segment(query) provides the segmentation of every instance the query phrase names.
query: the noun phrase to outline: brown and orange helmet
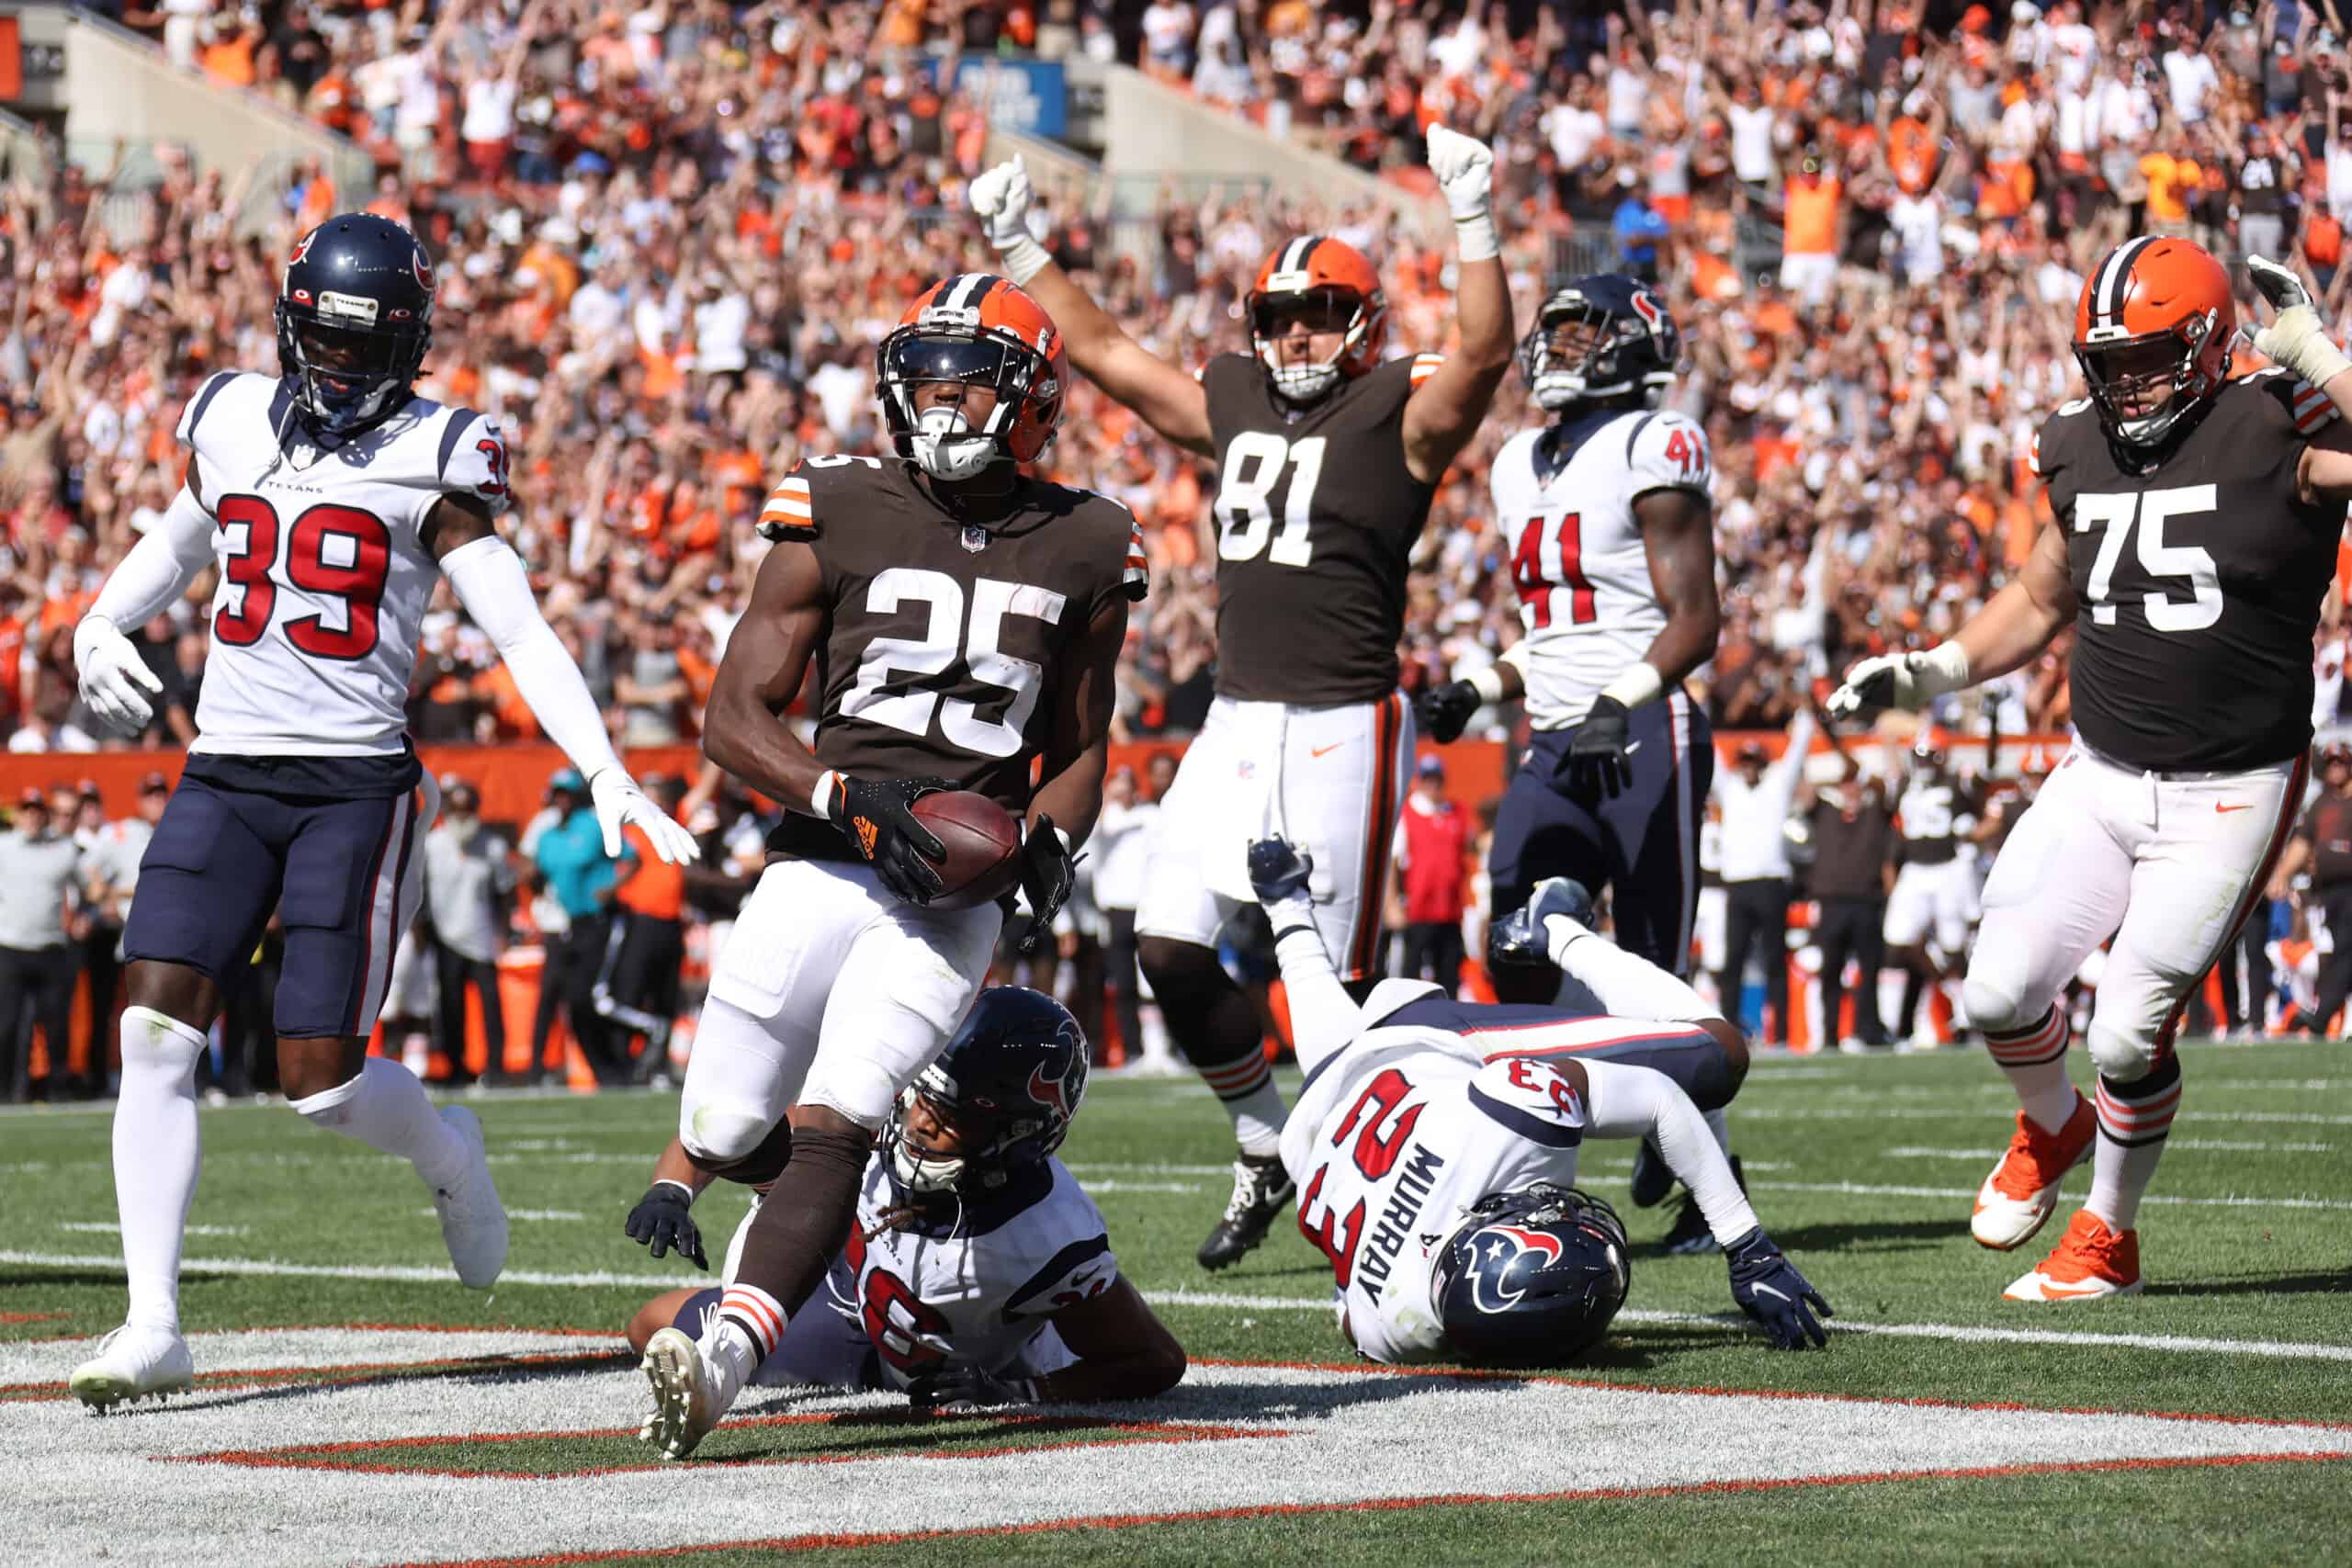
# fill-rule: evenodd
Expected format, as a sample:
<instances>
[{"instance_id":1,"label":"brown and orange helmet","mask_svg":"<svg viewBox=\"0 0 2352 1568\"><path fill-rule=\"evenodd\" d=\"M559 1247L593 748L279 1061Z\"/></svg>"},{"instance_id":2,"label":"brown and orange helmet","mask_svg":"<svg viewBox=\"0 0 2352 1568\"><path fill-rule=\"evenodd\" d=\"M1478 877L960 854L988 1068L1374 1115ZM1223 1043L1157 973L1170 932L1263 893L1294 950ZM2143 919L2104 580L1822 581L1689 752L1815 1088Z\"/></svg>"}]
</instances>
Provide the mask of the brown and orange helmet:
<instances>
[{"instance_id":1,"label":"brown and orange helmet","mask_svg":"<svg viewBox=\"0 0 2352 1568\"><path fill-rule=\"evenodd\" d=\"M1262 264L1248 299L1252 345L1278 394L1292 402L1308 402L1321 397L1342 379L1361 376L1377 365L1385 336L1386 308L1377 272L1361 252L1333 237L1311 235L1287 241ZM1310 332L1340 333L1342 344L1333 356L1315 364L1281 364L1275 344L1289 330L1301 324Z\"/></svg>"},{"instance_id":2,"label":"brown and orange helmet","mask_svg":"<svg viewBox=\"0 0 2352 1568\"><path fill-rule=\"evenodd\" d=\"M2236 325L2233 299L2226 270L2212 255L2188 240L2168 237L2142 237L2127 241L2106 254L2084 287L2077 307L2073 345L2103 426L2113 438L2133 446L2152 446L2162 443L2186 419L2211 400L2227 381Z\"/></svg>"},{"instance_id":3,"label":"brown and orange helmet","mask_svg":"<svg viewBox=\"0 0 2352 1568\"><path fill-rule=\"evenodd\" d=\"M888 426L899 451L939 479L966 479L996 461L1033 462L1044 454L1053 438L1066 401L1067 363L1062 338L1051 319L1032 297L1002 276L967 272L942 280L918 297L880 346L876 386ZM916 386L948 380L993 390L996 405L976 426L957 431L927 430L913 396Z\"/></svg>"}]
</instances>

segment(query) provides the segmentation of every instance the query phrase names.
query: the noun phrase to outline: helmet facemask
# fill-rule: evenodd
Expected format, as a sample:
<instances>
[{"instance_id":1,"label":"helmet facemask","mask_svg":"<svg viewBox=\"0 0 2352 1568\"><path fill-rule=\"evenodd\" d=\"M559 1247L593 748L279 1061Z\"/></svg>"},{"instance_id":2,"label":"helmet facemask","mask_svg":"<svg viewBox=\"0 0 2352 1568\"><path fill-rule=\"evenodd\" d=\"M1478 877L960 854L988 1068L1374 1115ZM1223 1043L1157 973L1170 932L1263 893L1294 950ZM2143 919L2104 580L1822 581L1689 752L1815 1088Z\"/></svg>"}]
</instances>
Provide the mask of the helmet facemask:
<instances>
[{"instance_id":1,"label":"helmet facemask","mask_svg":"<svg viewBox=\"0 0 2352 1568\"><path fill-rule=\"evenodd\" d=\"M2074 347L2092 399L2109 433L2129 446L2152 446L2162 443L2227 373L2229 355L2224 348L2218 374L2209 373L2203 364L2215 324L2211 311L2185 320L2177 329L2129 337L2119 335L2101 341L2096 329L2090 341Z\"/></svg>"},{"instance_id":2,"label":"helmet facemask","mask_svg":"<svg viewBox=\"0 0 2352 1568\"><path fill-rule=\"evenodd\" d=\"M1346 360L1362 350L1379 320L1379 311L1370 307L1364 298L1353 290L1325 285L1302 289L1253 295L1249 303L1252 344L1278 396L1295 403L1310 403L1329 392L1345 374ZM1280 343L1299 326L1311 334L1337 333L1340 340L1338 348L1325 360L1291 363L1282 356Z\"/></svg>"},{"instance_id":3,"label":"helmet facemask","mask_svg":"<svg viewBox=\"0 0 2352 1568\"><path fill-rule=\"evenodd\" d=\"M886 415L903 452L933 478L952 483L975 479L996 463L1020 461L1008 438L1030 399L1048 400L1054 393L1052 365L1035 350L985 329L917 324L894 331L882 345L878 380ZM991 391L995 403L976 425L960 405L918 406L918 389L940 382Z\"/></svg>"},{"instance_id":4,"label":"helmet facemask","mask_svg":"<svg viewBox=\"0 0 2352 1568\"><path fill-rule=\"evenodd\" d=\"M1521 340L1518 353L1520 369L1539 408L1555 413L1583 402L1641 393L1645 407L1655 407L1674 378L1671 371L1635 371L1627 350L1649 345L1650 331L1643 322L1588 303L1575 300L1548 307L1539 316L1537 324Z\"/></svg>"},{"instance_id":5,"label":"helmet facemask","mask_svg":"<svg viewBox=\"0 0 2352 1568\"><path fill-rule=\"evenodd\" d=\"M933 1068L901 1091L885 1130L884 1142L890 1156L892 1176L900 1186L916 1194L944 1192L960 1186L977 1158L991 1151L997 1143L994 1113L956 1102L953 1087ZM932 1138L918 1135L914 1122L919 1104L926 1121L955 1134L953 1153L941 1153Z\"/></svg>"},{"instance_id":6,"label":"helmet facemask","mask_svg":"<svg viewBox=\"0 0 2352 1568\"><path fill-rule=\"evenodd\" d=\"M280 300L277 308L277 325L282 373L292 385L295 404L310 425L325 434L346 435L381 421L404 402L430 343L429 330L385 330L368 319L376 302L329 294L307 309Z\"/></svg>"}]
</instances>

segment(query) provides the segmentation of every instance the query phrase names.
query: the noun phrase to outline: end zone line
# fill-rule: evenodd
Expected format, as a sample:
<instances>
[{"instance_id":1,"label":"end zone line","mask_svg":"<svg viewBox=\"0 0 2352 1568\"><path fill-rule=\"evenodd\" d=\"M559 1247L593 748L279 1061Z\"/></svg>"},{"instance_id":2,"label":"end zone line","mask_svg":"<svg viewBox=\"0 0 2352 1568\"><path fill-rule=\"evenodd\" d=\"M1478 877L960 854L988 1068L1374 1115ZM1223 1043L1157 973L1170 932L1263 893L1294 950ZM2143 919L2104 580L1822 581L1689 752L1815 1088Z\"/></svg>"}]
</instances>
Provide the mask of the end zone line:
<instances>
[{"instance_id":1,"label":"end zone line","mask_svg":"<svg viewBox=\"0 0 2352 1568\"><path fill-rule=\"evenodd\" d=\"M2352 1361L2352 1346L2174 1336L2015 1329L1951 1325L1869 1323L1839 1316L1825 1325L1831 1332L1973 1342L2119 1348L2174 1352L2220 1352L2274 1358ZM1185 1290L1154 1290L1138 1286L1154 1305L1180 1305L1246 1310L1331 1312L1330 1302L1283 1296L1228 1294ZM1703 1314L1626 1308L1616 1314L1616 1322L1655 1325L1706 1325L1739 1327L1747 1321L1736 1314Z\"/></svg>"}]
</instances>

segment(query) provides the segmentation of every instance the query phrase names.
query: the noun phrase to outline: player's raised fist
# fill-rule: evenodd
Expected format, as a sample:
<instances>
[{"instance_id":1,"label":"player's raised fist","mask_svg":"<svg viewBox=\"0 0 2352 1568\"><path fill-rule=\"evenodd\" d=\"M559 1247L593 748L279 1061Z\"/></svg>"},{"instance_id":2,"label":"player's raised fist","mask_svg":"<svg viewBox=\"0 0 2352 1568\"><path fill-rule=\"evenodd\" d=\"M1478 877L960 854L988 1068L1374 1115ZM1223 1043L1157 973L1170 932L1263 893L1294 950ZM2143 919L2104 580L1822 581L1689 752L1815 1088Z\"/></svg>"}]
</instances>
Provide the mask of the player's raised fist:
<instances>
[{"instance_id":1,"label":"player's raised fist","mask_svg":"<svg viewBox=\"0 0 2352 1568\"><path fill-rule=\"evenodd\" d=\"M152 721L153 709L150 698L162 693L162 682L141 658L134 645L106 616L86 615L76 626L74 641L79 694L106 727L123 736L136 736Z\"/></svg>"},{"instance_id":2,"label":"player's raised fist","mask_svg":"<svg viewBox=\"0 0 2352 1568\"><path fill-rule=\"evenodd\" d=\"M1442 192L1454 220L1460 222L1485 216L1489 205L1493 154L1488 147L1476 140L1433 122L1425 133L1429 165Z\"/></svg>"},{"instance_id":3,"label":"player's raised fist","mask_svg":"<svg viewBox=\"0 0 2352 1568\"><path fill-rule=\"evenodd\" d=\"M1019 156L993 166L972 181L968 193L971 206L982 220L984 231L994 248L1002 251L1017 241L1028 237L1025 220L1034 195L1023 160Z\"/></svg>"},{"instance_id":4,"label":"player's raised fist","mask_svg":"<svg viewBox=\"0 0 2352 1568\"><path fill-rule=\"evenodd\" d=\"M2352 363L2330 339L2301 276L2290 266L2250 254L2245 261L2251 280L2276 313L2272 321L2254 333L2254 348L2267 358L2296 374L2315 388L2352 367Z\"/></svg>"}]
</instances>

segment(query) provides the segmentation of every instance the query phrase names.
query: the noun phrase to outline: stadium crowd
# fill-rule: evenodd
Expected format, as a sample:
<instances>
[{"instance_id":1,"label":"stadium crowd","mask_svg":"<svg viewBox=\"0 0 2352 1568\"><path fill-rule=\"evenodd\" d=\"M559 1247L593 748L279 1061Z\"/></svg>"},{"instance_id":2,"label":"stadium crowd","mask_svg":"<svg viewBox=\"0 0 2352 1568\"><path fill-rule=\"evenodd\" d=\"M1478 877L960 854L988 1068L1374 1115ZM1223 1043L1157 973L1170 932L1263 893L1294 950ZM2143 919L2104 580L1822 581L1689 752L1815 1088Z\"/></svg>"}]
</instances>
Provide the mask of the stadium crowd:
<instances>
[{"instance_id":1,"label":"stadium crowd","mask_svg":"<svg viewBox=\"0 0 2352 1568\"><path fill-rule=\"evenodd\" d=\"M2105 246L2135 229L2191 233L2221 254L2291 252L2310 269L2339 333L2352 303L2337 209L2352 202L2352 103L2339 17L2306 4L1954 4L1689 1L1652 14L1540 4L1314 0L890 0L883 6L686 0L634 10L576 0L132 2L119 13L187 68L268 95L352 137L379 164L373 190L340 190L315 166L260 193L165 146L142 225L110 230L118 175L64 165L51 188L1 192L0 732L17 752L91 750L96 728L76 708L71 629L107 569L159 514L179 477L173 422L202 377L225 366L276 370L271 300L293 237L334 210L361 205L413 226L438 257L439 301L423 393L486 409L514 449L512 538L625 744L689 740L760 547L750 525L766 489L800 454L869 449L879 439L870 350L923 282L988 259L962 192L982 165L986 118L933 70L948 50L1114 59L1411 186L1422 125L1440 118L1496 144L1498 209L1521 320L1563 271L1623 267L1656 279L1684 329L1687 370L1673 397L1712 434L1725 631L1702 685L1719 728L1781 728L1816 676L1956 626L2021 557L2038 520L2028 460L2036 423L2076 381L2067 344L2082 275ZM1108 211L1055 211L1051 245L1140 336L1182 360L1244 346L1239 299L1278 236L1328 229L1374 254L1389 283L1390 352L1443 346L1449 328L1448 255L1363 209L1323 210L1238 192L1161 204L1147 255L1114 252ZM1118 716L1123 739L1185 734L1206 713L1214 671L1212 471L1081 384L1048 466L1130 504L1146 524L1153 586L1131 629ZM1517 636L1510 545L1490 522L1484 470L1506 434L1536 416L1515 381L1441 491L1413 576L1405 649L1409 686L1481 665ZM533 722L488 644L443 598L413 694L415 734L428 742L529 737ZM185 740L205 653L207 580L143 638L168 696L147 744ZM2063 650L1945 716L2016 732L2065 725ZM254 197L275 204L264 231L240 238L235 217Z\"/></svg>"}]
</instances>

